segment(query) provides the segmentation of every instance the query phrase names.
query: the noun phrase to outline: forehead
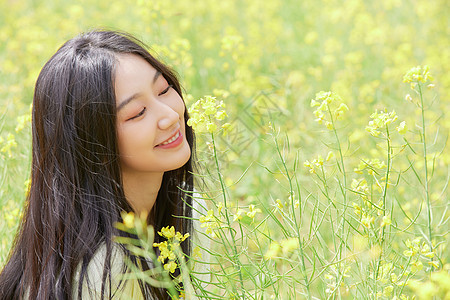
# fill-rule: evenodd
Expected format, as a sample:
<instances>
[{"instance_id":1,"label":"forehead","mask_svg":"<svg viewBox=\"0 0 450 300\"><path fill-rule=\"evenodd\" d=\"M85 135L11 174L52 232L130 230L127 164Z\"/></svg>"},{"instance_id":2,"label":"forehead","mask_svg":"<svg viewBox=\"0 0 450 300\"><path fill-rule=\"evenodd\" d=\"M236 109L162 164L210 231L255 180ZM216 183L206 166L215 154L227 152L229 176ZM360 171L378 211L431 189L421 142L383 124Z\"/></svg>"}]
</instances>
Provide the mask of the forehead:
<instances>
[{"instance_id":1,"label":"forehead","mask_svg":"<svg viewBox=\"0 0 450 300\"><path fill-rule=\"evenodd\" d=\"M136 77L134 78L140 77L137 75L153 75L156 73L156 69L148 62L142 57L138 55L134 54L118 54L117 57L117 63L115 69L115 77L120 79L130 77Z\"/></svg>"},{"instance_id":2,"label":"forehead","mask_svg":"<svg viewBox=\"0 0 450 300\"><path fill-rule=\"evenodd\" d=\"M158 73L154 67L143 58L141 56L133 54L122 54L117 56L117 62L115 70L115 76L114 84L116 99L118 102L137 93L142 93L147 91L152 88L153 82L155 77Z\"/></svg>"}]
</instances>

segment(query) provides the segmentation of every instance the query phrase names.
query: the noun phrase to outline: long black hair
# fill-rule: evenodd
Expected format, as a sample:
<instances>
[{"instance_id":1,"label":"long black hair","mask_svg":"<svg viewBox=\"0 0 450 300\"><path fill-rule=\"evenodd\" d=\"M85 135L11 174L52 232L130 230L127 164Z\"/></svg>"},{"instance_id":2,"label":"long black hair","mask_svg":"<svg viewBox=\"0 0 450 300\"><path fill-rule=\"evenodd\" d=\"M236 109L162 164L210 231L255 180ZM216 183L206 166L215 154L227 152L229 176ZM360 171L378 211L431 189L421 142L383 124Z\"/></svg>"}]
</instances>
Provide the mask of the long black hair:
<instances>
[{"instance_id":1,"label":"long black hair","mask_svg":"<svg viewBox=\"0 0 450 300\"><path fill-rule=\"evenodd\" d=\"M175 73L149 53L143 43L129 34L113 31L97 30L82 34L66 42L44 66L37 80L33 100L32 123L32 152L31 187L27 198L24 215L7 262L0 274L0 299L18 299L27 296L31 299L72 299L73 289L79 289L78 297L81 298L81 286L86 275L87 266L100 246L106 245L105 267L102 278L102 295L109 295L105 290L111 277L111 257L114 245L113 236L121 234L114 227L114 223L121 220L120 211L132 211L130 204L125 199L121 175L116 128L116 103L114 87L114 77L118 54L126 53L139 55L160 72L172 87L182 96L181 88ZM185 123L186 136L192 155L188 162L181 168L164 173L162 184L150 217L156 230L172 224L179 232L189 232L191 228L191 198L185 191L193 191L192 160L195 150L193 129ZM159 298L168 295L140 283L144 297L152 292L160 293ZM73 286L76 269L81 264L79 286ZM189 253L190 246L189 239L182 243L183 252ZM185 109L184 121L189 118Z\"/></svg>"}]
</instances>

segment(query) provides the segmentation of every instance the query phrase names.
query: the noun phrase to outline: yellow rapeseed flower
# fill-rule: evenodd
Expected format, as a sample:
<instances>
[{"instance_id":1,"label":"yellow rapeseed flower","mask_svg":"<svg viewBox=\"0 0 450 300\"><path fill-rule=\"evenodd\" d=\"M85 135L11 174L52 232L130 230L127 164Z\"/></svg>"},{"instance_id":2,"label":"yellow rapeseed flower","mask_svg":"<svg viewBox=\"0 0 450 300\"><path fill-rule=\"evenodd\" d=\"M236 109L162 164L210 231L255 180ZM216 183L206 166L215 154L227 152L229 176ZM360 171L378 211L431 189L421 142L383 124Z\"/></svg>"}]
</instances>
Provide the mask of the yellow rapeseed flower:
<instances>
[{"instance_id":1,"label":"yellow rapeseed flower","mask_svg":"<svg viewBox=\"0 0 450 300\"><path fill-rule=\"evenodd\" d=\"M315 173L314 167L307 159L304 163L304 166L308 168L309 168L309 172L312 174L313 173Z\"/></svg>"},{"instance_id":2,"label":"yellow rapeseed flower","mask_svg":"<svg viewBox=\"0 0 450 300\"><path fill-rule=\"evenodd\" d=\"M274 241L270 244L268 251L265 253L264 258L267 259L273 259L277 257L278 257L279 252L281 248L280 244L278 242Z\"/></svg>"},{"instance_id":3,"label":"yellow rapeseed flower","mask_svg":"<svg viewBox=\"0 0 450 300\"><path fill-rule=\"evenodd\" d=\"M242 219L242 215L245 211L244 210L239 208L234 215L233 221L236 221Z\"/></svg>"},{"instance_id":4,"label":"yellow rapeseed flower","mask_svg":"<svg viewBox=\"0 0 450 300\"><path fill-rule=\"evenodd\" d=\"M383 216L381 224L381 227L388 226L392 224L391 218L388 216Z\"/></svg>"},{"instance_id":5,"label":"yellow rapeseed flower","mask_svg":"<svg viewBox=\"0 0 450 300\"><path fill-rule=\"evenodd\" d=\"M361 215L362 211L361 207L356 203L354 202L353 201L352 205L354 209L354 213L357 215Z\"/></svg>"},{"instance_id":6,"label":"yellow rapeseed flower","mask_svg":"<svg viewBox=\"0 0 450 300\"><path fill-rule=\"evenodd\" d=\"M361 224L367 228L370 228L372 223L374 222L374 217L366 215L364 212L362 215Z\"/></svg>"},{"instance_id":7,"label":"yellow rapeseed flower","mask_svg":"<svg viewBox=\"0 0 450 300\"><path fill-rule=\"evenodd\" d=\"M218 111L215 116L216 119L222 121L220 120L224 120L227 117L227 113L223 110L219 111Z\"/></svg>"},{"instance_id":8,"label":"yellow rapeseed flower","mask_svg":"<svg viewBox=\"0 0 450 300\"><path fill-rule=\"evenodd\" d=\"M280 244L282 248L283 255L287 256L289 254L294 250L299 248L298 239L296 238L288 238L290 239L282 240L280 243Z\"/></svg>"},{"instance_id":9,"label":"yellow rapeseed flower","mask_svg":"<svg viewBox=\"0 0 450 300\"><path fill-rule=\"evenodd\" d=\"M414 274L415 273L423 269L423 265L422 262L418 261L416 261L411 264L411 270Z\"/></svg>"},{"instance_id":10,"label":"yellow rapeseed flower","mask_svg":"<svg viewBox=\"0 0 450 300\"><path fill-rule=\"evenodd\" d=\"M257 208L254 207L256 206L252 204L250 205L249 206L249 211L247 212L247 216L253 219L255 218L256 213L261 212L261 210Z\"/></svg>"},{"instance_id":11,"label":"yellow rapeseed flower","mask_svg":"<svg viewBox=\"0 0 450 300\"><path fill-rule=\"evenodd\" d=\"M321 91L316 94L316 98L312 99L310 103L311 107L317 107L313 113L316 117L315 121L316 121L320 124L324 123L327 129L332 130L334 129L334 126L332 118L339 119L345 112L349 110L347 104L340 102L343 100L336 94L331 92L327 92ZM337 107L336 109L332 109L331 107ZM331 113L332 117L329 116Z\"/></svg>"},{"instance_id":12,"label":"yellow rapeseed flower","mask_svg":"<svg viewBox=\"0 0 450 300\"><path fill-rule=\"evenodd\" d=\"M188 126L192 127L198 132L207 132L212 133L217 130L217 126L214 120L222 121L228 116L224 109L226 105L221 101L217 101L216 97L211 96L207 95L197 101L190 106L188 110L191 118L187 122ZM224 124L224 131L230 126Z\"/></svg>"},{"instance_id":13,"label":"yellow rapeseed flower","mask_svg":"<svg viewBox=\"0 0 450 300\"><path fill-rule=\"evenodd\" d=\"M177 267L177 264L172 260L170 261L164 265L164 269L169 271L170 273L174 273Z\"/></svg>"},{"instance_id":14,"label":"yellow rapeseed flower","mask_svg":"<svg viewBox=\"0 0 450 300\"><path fill-rule=\"evenodd\" d=\"M330 150L325 160L328 162L329 161L334 158L334 153L331 151Z\"/></svg>"},{"instance_id":15,"label":"yellow rapeseed flower","mask_svg":"<svg viewBox=\"0 0 450 300\"><path fill-rule=\"evenodd\" d=\"M386 297L388 297L392 294L393 290L393 286L392 285L388 285L390 286L385 287L383 291L383 295Z\"/></svg>"},{"instance_id":16,"label":"yellow rapeseed flower","mask_svg":"<svg viewBox=\"0 0 450 300\"><path fill-rule=\"evenodd\" d=\"M373 136L377 136L381 133L378 129L383 129L398 119L398 117L395 111L389 112L389 113L385 111L383 112L378 112L378 110L374 110L376 111L370 115L371 120L366 127L366 131L367 131Z\"/></svg>"},{"instance_id":17,"label":"yellow rapeseed flower","mask_svg":"<svg viewBox=\"0 0 450 300\"><path fill-rule=\"evenodd\" d=\"M214 215L214 211L213 210L209 210L206 216L201 216L199 219L200 223L201 223L200 227L202 228L206 228L205 232L213 237L217 237L216 236L213 230L213 229L217 228L219 224L218 223Z\"/></svg>"},{"instance_id":18,"label":"yellow rapeseed flower","mask_svg":"<svg viewBox=\"0 0 450 300\"><path fill-rule=\"evenodd\" d=\"M225 136L230 132L232 127L231 124L232 123L226 123L221 126L221 127L223 130L223 135Z\"/></svg>"},{"instance_id":19,"label":"yellow rapeseed flower","mask_svg":"<svg viewBox=\"0 0 450 300\"><path fill-rule=\"evenodd\" d=\"M412 250L405 250L403 253L404 256L409 257L413 256L413 254L414 254Z\"/></svg>"},{"instance_id":20,"label":"yellow rapeseed flower","mask_svg":"<svg viewBox=\"0 0 450 300\"><path fill-rule=\"evenodd\" d=\"M202 258L202 253L200 247L196 246L195 248L194 246L193 253L193 257L196 258Z\"/></svg>"},{"instance_id":21,"label":"yellow rapeseed flower","mask_svg":"<svg viewBox=\"0 0 450 300\"><path fill-rule=\"evenodd\" d=\"M174 226L171 226L170 229L168 225L167 227L163 227L161 230L161 232L158 232L159 235L168 239L175 237L175 230Z\"/></svg>"},{"instance_id":22,"label":"yellow rapeseed flower","mask_svg":"<svg viewBox=\"0 0 450 300\"><path fill-rule=\"evenodd\" d=\"M206 127L208 132L210 133L214 133L217 129L217 125L215 123L209 122L207 124L206 122Z\"/></svg>"},{"instance_id":23,"label":"yellow rapeseed flower","mask_svg":"<svg viewBox=\"0 0 450 300\"><path fill-rule=\"evenodd\" d=\"M175 237L175 239L179 241L180 242L182 242L187 239L190 235L191 234L187 233L183 235L179 232L176 232Z\"/></svg>"},{"instance_id":24,"label":"yellow rapeseed flower","mask_svg":"<svg viewBox=\"0 0 450 300\"><path fill-rule=\"evenodd\" d=\"M402 135L406 134L407 130L406 122L404 121L403 121L398 125L400 126L396 127L397 131Z\"/></svg>"},{"instance_id":25,"label":"yellow rapeseed flower","mask_svg":"<svg viewBox=\"0 0 450 300\"><path fill-rule=\"evenodd\" d=\"M219 202L217 206L218 213L220 214L223 207L223 202Z\"/></svg>"},{"instance_id":26,"label":"yellow rapeseed flower","mask_svg":"<svg viewBox=\"0 0 450 300\"><path fill-rule=\"evenodd\" d=\"M134 228L135 224L135 216L133 212L127 212L123 217L123 223L128 229Z\"/></svg>"},{"instance_id":27,"label":"yellow rapeseed flower","mask_svg":"<svg viewBox=\"0 0 450 300\"><path fill-rule=\"evenodd\" d=\"M280 199L276 199L276 206L281 210L282 210L284 206L281 200Z\"/></svg>"},{"instance_id":28,"label":"yellow rapeseed flower","mask_svg":"<svg viewBox=\"0 0 450 300\"><path fill-rule=\"evenodd\" d=\"M427 65L423 66L418 66L411 69L405 74L403 78L403 82L408 83L424 83L428 81L432 81L434 80L433 76L429 73L429 67L430 66Z\"/></svg>"},{"instance_id":29,"label":"yellow rapeseed flower","mask_svg":"<svg viewBox=\"0 0 450 300\"><path fill-rule=\"evenodd\" d=\"M439 269L439 265L438 261L436 261L432 260L434 261L430 261L427 263L437 269Z\"/></svg>"}]
</instances>

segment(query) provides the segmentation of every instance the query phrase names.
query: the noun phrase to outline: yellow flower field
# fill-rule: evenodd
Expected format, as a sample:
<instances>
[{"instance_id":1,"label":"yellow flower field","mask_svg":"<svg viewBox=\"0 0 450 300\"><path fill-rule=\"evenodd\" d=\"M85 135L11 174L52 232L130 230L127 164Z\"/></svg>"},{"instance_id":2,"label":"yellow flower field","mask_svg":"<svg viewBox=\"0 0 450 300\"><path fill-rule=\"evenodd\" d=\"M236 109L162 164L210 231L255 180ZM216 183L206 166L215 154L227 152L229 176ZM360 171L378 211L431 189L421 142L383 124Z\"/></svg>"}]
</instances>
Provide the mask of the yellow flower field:
<instances>
[{"instance_id":1,"label":"yellow flower field","mask_svg":"<svg viewBox=\"0 0 450 300\"><path fill-rule=\"evenodd\" d=\"M195 290L200 299L254 299L450 299L449 225L450 131L450 8L447 0L315 1L273 0L225 1L199 0L50 1L6 0L0 2L0 267L6 261L20 217L29 183L31 142L30 117L34 83L43 65L63 42L81 32L96 28L118 29L132 33L148 44L152 52L178 72L185 91L184 97L192 117L190 124L197 133L198 190L207 202L207 213L200 218L202 233L211 243L211 285L204 289L195 272L184 284L186 297ZM173 272L179 262L183 275L187 269L183 260L171 253L166 253L171 263L163 267ZM178 242L189 238L168 228L159 235Z\"/></svg>"}]
</instances>

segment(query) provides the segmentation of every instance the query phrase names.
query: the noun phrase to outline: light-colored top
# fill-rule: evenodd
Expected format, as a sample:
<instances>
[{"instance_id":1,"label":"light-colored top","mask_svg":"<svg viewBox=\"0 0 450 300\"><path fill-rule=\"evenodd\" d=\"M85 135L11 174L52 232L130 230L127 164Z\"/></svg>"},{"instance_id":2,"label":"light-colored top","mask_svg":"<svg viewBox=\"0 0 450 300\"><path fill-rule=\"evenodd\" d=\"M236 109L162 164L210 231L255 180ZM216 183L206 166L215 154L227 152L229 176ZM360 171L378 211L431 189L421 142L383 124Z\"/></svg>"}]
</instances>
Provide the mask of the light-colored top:
<instances>
[{"instance_id":1,"label":"light-colored top","mask_svg":"<svg viewBox=\"0 0 450 300\"><path fill-rule=\"evenodd\" d=\"M111 291L113 295L109 295L109 281L107 280L104 293L105 299L144 299L137 280L130 279L125 282L120 283L120 276L122 273L124 265L124 255L121 250L117 245L112 249L111 264ZM88 265L87 270L87 276L83 279L82 290L82 299L101 299L102 279L106 254L106 246L102 245L97 251ZM81 263L77 269L74 282L73 299L78 299L78 290L79 280L81 269Z\"/></svg>"},{"instance_id":2,"label":"light-colored top","mask_svg":"<svg viewBox=\"0 0 450 300\"><path fill-rule=\"evenodd\" d=\"M105 284L105 291L104 293L105 299L144 299L137 279L129 279L125 281L121 281L124 268L125 255L120 247L117 245L113 246L111 258L111 291L112 295L109 295L109 279ZM97 251L88 265L87 272L82 284L82 295L83 299L101 299L102 279L106 254L106 245L102 245ZM206 215L206 204L204 200L194 194L193 203L193 223L194 231L192 235L192 243L193 248L200 245L204 248L211 243L203 237L198 219L202 215ZM209 265L196 262L194 266L194 271L197 272L196 277L208 283L209 273ZM78 291L79 279L81 271L81 263L76 271L73 287L73 299L78 299ZM209 254L205 251L200 250L203 262L209 262Z\"/></svg>"}]
</instances>

